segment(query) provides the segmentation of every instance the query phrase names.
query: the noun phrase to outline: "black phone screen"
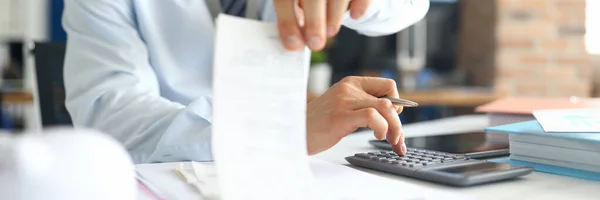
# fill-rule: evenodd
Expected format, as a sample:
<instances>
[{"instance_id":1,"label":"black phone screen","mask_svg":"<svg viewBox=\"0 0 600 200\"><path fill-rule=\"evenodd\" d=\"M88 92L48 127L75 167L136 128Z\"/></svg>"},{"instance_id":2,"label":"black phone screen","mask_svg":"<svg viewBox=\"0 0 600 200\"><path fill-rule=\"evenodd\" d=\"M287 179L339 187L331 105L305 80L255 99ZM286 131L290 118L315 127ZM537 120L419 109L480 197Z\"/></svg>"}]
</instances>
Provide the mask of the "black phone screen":
<instances>
[{"instance_id":1,"label":"black phone screen","mask_svg":"<svg viewBox=\"0 0 600 200\"><path fill-rule=\"evenodd\" d=\"M508 134L502 133L497 133L489 132L485 133L481 132L472 132L474 133L453 134L449 135L427 136L423 137L407 138L405 140L407 147L425 149L450 153L459 154L465 154L481 152L487 152L499 150L505 150L509 148L509 143ZM391 150L391 146L384 140L382 141L371 141L372 144L379 148Z\"/></svg>"},{"instance_id":2,"label":"black phone screen","mask_svg":"<svg viewBox=\"0 0 600 200\"><path fill-rule=\"evenodd\" d=\"M489 132L487 133L476 132L474 133L470 133L446 135L431 136L412 138L406 138L405 140L407 147L427 149L451 153L462 154L507 149L509 146L509 142L508 135L503 133L493 133Z\"/></svg>"}]
</instances>

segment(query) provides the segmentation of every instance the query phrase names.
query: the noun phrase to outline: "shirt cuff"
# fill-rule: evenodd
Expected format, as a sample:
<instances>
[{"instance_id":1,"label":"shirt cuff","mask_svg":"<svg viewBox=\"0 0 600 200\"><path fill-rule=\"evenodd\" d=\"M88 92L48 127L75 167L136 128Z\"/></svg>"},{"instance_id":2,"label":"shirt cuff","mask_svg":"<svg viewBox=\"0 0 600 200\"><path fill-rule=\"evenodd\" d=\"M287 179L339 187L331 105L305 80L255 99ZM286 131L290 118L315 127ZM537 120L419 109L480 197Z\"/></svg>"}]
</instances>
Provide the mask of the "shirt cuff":
<instances>
[{"instance_id":1,"label":"shirt cuff","mask_svg":"<svg viewBox=\"0 0 600 200\"><path fill-rule=\"evenodd\" d=\"M346 12L342 24L347 27L355 30L360 34L368 36L380 36L394 34L418 22L424 18L430 7L429 0L377 0L372 2L370 6L363 17L356 20L351 18L349 12Z\"/></svg>"},{"instance_id":2,"label":"shirt cuff","mask_svg":"<svg viewBox=\"0 0 600 200\"><path fill-rule=\"evenodd\" d=\"M211 137L212 131L212 100L206 97L202 97L194 101L184 108L180 112L173 120L169 127L167 127L165 131L155 146L146 148L155 150L149 154L144 152L131 152L133 158L136 163L170 162L183 161L212 161L212 155Z\"/></svg>"}]
</instances>

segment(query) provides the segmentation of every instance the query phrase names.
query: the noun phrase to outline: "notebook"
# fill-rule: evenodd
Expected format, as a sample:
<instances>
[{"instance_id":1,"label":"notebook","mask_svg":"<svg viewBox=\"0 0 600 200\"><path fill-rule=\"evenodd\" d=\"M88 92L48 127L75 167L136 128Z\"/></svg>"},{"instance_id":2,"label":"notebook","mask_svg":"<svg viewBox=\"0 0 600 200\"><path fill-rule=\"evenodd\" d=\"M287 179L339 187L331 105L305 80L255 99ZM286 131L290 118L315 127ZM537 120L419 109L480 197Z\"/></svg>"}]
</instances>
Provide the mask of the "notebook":
<instances>
[{"instance_id":1,"label":"notebook","mask_svg":"<svg viewBox=\"0 0 600 200\"><path fill-rule=\"evenodd\" d=\"M575 163L576 164L587 164L596 166L598 172L600 172L600 151L591 151L581 150L570 148L559 147L552 145L544 145L532 143L520 142L510 140L509 146L510 144L510 151L511 155L520 155L552 160L557 160Z\"/></svg>"},{"instance_id":2,"label":"notebook","mask_svg":"<svg viewBox=\"0 0 600 200\"><path fill-rule=\"evenodd\" d=\"M583 109L562 109L540 110L534 110L533 114L537 120L542 126L546 132L593 132L600 133L600 109L596 108L587 108Z\"/></svg>"},{"instance_id":3,"label":"notebook","mask_svg":"<svg viewBox=\"0 0 600 200\"><path fill-rule=\"evenodd\" d=\"M600 133L577 133L569 132L571 133L551 132L545 132L537 120L530 120L528 121L515 123L497 126L489 127L485 128L484 131L489 132L501 132L511 134L536 136L554 138L559 139L565 139L569 140L596 143L600 146ZM556 140L561 141L563 140Z\"/></svg>"},{"instance_id":4,"label":"notebook","mask_svg":"<svg viewBox=\"0 0 600 200\"><path fill-rule=\"evenodd\" d=\"M494 162L511 164L524 166L533 167L535 171L553 174L572 177L591 180L600 181L600 173L583 170L576 169L554 165L523 161L514 159L504 158L497 159L490 160L488 161Z\"/></svg>"},{"instance_id":5,"label":"notebook","mask_svg":"<svg viewBox=\"0 0 600 200\"><path fill-rule=\"evenodd\" d=\"M544 145L556 147L569 148L564 146L578 147L578 143L585 148L592 149L600 146L600 133L569 133L545 132L539 123L535 120L515 123L491 127L485 128L485 132L500 132L510 134L511 142L514 141L515 136L523 143L531 143L536 144L536 142L542 141ZM587 168L575 169L579 165L583 167L588 166L595 166L593 165L579 164L562 160L541 158L537 157L513 154L511 145L511 158L507 158L492 160L490 161L521 165L533 167L536 171L575 177L596 180L600 180L600 173L586 170Z\"/></svg>"}]
</instances>

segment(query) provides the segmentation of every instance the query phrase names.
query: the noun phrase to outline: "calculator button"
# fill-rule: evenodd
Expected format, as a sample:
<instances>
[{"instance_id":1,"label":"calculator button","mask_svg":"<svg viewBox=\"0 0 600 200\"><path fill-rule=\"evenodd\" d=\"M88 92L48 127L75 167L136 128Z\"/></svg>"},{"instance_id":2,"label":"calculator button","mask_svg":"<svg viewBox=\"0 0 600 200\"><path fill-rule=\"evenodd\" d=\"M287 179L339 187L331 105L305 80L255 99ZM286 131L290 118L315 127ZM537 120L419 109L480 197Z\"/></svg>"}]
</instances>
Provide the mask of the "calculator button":
<instances>
[{"instance_id":1,"label":"calculator button","mask_svg":"<svg viewBox=\"0 0 600 200\"><path fill-rule=\"evenodd\" d=\"M394 161L396 160L390 162L393 164L400 164L400 162L398 161Z\"/></svg>"}]
</instances>

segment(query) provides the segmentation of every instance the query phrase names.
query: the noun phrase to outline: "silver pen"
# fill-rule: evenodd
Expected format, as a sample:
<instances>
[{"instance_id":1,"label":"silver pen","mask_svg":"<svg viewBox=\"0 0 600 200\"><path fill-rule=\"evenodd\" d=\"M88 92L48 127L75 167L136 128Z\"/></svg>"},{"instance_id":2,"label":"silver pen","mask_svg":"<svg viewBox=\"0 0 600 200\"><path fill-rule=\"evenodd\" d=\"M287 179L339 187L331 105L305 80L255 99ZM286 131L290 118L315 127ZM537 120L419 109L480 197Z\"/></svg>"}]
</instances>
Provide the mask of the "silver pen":
<instances>
[{"instance_id":1,"label":"silver pen","mask_svg":"<svg viewBox=\"0 0 600 200\"><path fill-rule=\"evenodd\" d=\"M408 100L404 99L389 97L382 97L391 101L393 103L391 104L407 107L417 107L418 105L418 103Z\"/></svg>"}]
</instances>

